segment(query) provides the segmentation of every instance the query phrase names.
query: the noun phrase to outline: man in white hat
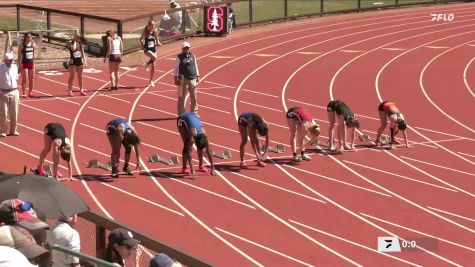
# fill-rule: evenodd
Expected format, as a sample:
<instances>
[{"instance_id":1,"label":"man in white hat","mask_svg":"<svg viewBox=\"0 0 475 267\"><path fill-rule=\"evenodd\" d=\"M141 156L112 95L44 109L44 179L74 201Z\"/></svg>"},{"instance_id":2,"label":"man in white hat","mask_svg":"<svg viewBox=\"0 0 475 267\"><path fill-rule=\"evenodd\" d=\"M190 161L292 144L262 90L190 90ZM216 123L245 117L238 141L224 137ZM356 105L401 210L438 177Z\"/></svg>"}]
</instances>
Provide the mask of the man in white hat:
<instances>
[{"instance_id":1,"label":"man in white hat","mask_svg":"<svg viewBox=\"0 0 475 267\"><path fill-rule=\"evenodd\" d=\"M175 83L178 87L178 115L185 113L185 101L188 94L191 94L191 105L190 112L198 113L197 94L196 96L197 85L199 82L199 78L200 76L196 56L195 54L191 53L190 49L191 45L187 42L182 43L182 53L177 56L176 61L175 67L173 73L175 77Z\"/></svg>"},{"instance_id":2,"label":"man in white hat","mask_svg":"<svg viewBox=\"0 0 475 267\"><path fill-rule=\"evenodd\" d=\"M7 127L7 114L9 115L10 121L10 135L14 136L18 136L19 134L17 130L17 122L19 103L19 93L17 89L18 73L18 69L17 65L13 64L13 55L10 51L4 54L4 63L0 65L0 137L6 137Z\"/></svg>"},{"instance_id":3,"label":"man in white hat","mask_svg":"<svg viewBox=\"0 0 475 267\"><path fill-rule=\"evenodd\" d=\"M183 17L182 16L182 12L183 11L179 10L172 13L171 14L171 20L172 30L178 33L181 26ZM174 9L181 8L181 6L174 0L169 0L170 8Z\"/></svg>"}]
</instances>

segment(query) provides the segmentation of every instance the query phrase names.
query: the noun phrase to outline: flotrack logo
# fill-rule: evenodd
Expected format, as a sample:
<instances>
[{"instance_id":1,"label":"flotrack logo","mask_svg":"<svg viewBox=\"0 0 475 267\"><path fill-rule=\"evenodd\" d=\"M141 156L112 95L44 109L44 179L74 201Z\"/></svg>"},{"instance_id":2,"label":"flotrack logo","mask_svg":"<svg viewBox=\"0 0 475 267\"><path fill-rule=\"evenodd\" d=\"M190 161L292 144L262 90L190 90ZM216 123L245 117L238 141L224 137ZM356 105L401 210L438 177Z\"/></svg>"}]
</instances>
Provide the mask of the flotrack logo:
<instances>
[{"instance_id":1,"label":"flotrack logo","mask_svg":"<svg viewBox=\"0 0 475 267\"><path fill-rule=\"evenodd\" d=\"M454 21L455 17L453 13L433 13L431 14L432 20L430 21L441 21L450 22Z\"/></svg>"}]
</instances>

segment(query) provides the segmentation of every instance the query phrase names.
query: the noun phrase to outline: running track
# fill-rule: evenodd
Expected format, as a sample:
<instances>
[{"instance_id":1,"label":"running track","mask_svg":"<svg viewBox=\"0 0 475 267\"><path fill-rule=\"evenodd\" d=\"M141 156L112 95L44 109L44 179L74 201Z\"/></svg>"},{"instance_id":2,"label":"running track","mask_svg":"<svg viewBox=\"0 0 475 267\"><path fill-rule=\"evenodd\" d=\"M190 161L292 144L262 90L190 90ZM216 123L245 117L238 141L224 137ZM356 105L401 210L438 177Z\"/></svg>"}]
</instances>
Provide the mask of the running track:
<instances>
[{"instance_id":1,"label":"running track","mask_svg":"<svg viewBox=\"0 0 475 267\"><path fill-rule=\"evenodd\" d=\"M58 121L68 128L74 143L73 171L83 179L65 183L83 196L93 209L220 266L473 266L475 259L475 121L473 115L475 76L474 56L475 4L464 4L340 16L296 22L264 33L227 37L218 42L191 48L199 57L200 70L203 75L199 93L200 115L209 134L213 149L230 148L234 155L230 161L218 161L218 176L202 176L195 179L183 178L178 173L180 169L147 162L147 156L154 152L166 157L181 154L181 147L175 124L176 92L170 72L174 62L174 55L162 55L158 62L156 88L145 87L147 77L142 67L123 71L121 85L128 87L113 93L99 90L108 86L106 72L86 74L85 89L94 90L88 97L59 98L47 95L66 96L67 75L50 76L39 73L37 87L45 97L22 101L19 121L21 137L0 139L3 158L1 170L19 172L25 163L34 167L42 144L42 129L47 122ZM312 161L292 164L289 155L270 154L274 163L260 169L253 166L242 172L238 167L239 138L235 121L239 113L252 110L262 115L269 123L272 142L288 144L288 132L285 126L285 110L292 106L304 106L322 123L322 141L326 141L327 129L325 106L330 99L343 99L360 117L363 132L374 134L378 126L377 104L384 99L394 100L404 113L410 126L408 133L412 147L408 149L401 147L390 151L374 149L362 143L358 152L341 155L327 155L319 150L312 150ZM141 150L145 171L134 176L112 180L102 170L85 168L91 157L107 162L110 149L103 130L106 122L116 117L131 119L143 139ZM377 236L396 236L409 240L417 240L418 248L397 253L377 253ZM430 13L455 13L454 22L431 22ZM252 164L252 154L245 156Z\"/></svg>"}]
</instances>

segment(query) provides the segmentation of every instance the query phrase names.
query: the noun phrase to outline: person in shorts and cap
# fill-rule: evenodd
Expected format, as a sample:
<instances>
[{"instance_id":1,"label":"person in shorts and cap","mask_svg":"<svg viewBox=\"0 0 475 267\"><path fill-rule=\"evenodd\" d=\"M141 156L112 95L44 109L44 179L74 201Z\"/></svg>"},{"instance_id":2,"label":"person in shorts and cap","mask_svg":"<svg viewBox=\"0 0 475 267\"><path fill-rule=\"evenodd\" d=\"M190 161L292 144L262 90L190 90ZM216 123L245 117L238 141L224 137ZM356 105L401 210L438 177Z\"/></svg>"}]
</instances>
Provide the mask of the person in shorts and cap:
<instances>
[{"instance_id":1,"label":"person in shorts and cap","mask_svg":"<svg viewBox=\"0 0 475 267\"><path fill-rule=\"evenodd\" d=\"M35 263L43 257L49 257L49 252L44 248L36 244L36 243L32 235L25 229L19 227L6 225L8 226L0 226L0 246L5 246L13 248L21 252L31 263L32 261Z\"/></svg>"},{"instance_id":2,"label":"person in shorts and cap","mask_svg":"<svg viewBox=\"0 0 475 267\"><path fill-rule=\"evenodd\" d=\"M137 249L137 245L141 242L133 238L133 234L128 230L123 228L117 228L110 232L108 239L108 244L106 250L105 256L105 260L110 262L120 264L118 265L122 266L126 265L124 261L132 255L132 251L136 250L138 255L141 250L137 250Z\"/></svg>"},{"instance_id":3,"label":"person in shorts and cap","mask_svg":"<svg viewBox=\"0 0 475 267\"><path fill-rule=\"evenodd\" d=\"M197 87L199 80L200 75L197 63L196 55L190 52L191 44L185 41L182 45L182 54L177 55L175 67L173 73L175 77L175 83L178 87L178 115L179 115L185 112L185 101L188 95L191 94L191 105L190 112L198 113L197 96Z\"/></svg>"}]
</instances>

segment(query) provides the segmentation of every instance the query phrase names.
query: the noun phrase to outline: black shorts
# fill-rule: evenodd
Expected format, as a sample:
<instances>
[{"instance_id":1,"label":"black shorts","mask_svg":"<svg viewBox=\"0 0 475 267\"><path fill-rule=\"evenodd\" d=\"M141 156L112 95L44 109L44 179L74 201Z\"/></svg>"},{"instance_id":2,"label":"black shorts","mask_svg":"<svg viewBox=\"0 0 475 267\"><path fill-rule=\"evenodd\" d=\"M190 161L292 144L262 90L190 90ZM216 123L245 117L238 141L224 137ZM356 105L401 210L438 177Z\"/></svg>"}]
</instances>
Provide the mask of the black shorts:
<instances>
[{"instance_id":1,"label":"black shorts","mask_svg":"<svg viewBox=\"0 0 475 267\"><path fill-rule=\"evenodd\" d=\"M296 115L295 110L296 110L300 107L293 107L289 109L286 114L286 117L290 119L298 119L296 120L300 119L298 117L298 115Z\"/></svg>"},{"instance_id":2,"label":"black shorts","mask_svg":"<svg viewBox=\"0 0 475 267\"><path fill-rule=\"evenodd\" d=\"M121 60L121 55L117 54L111 54L113 55L109 55L109 62L115 62L119 63L123 60Z\"/></svg>"},{"instance_id":3,"label":"black shorts","mask_svg":"<svg viewBox=\"0 0 475 267\"><path fill-rule=\"evenodd\" d=\"M334 100L332 101L330 101L327 106L327 111L330 112L336 112L338 106L340 102L341 101Z\"/></svg>"},{"instance_id":4,"label":"black shorts","mask_svg":"<svg viewBox=\"0 0 475 267\"><path fill-rule=\"evenodd\" d=\"M112 124L108 124L106 127L106 132L108 136L111 136L117 134L118 131L116 126Z\"/></svg>"},{"instance_id":5,"label":"black shorts","mask_svg":"<svg viewBox=\"0 0 475 267\"><path fill-rule=\"evenodd\" d=\"M70 59L69 65L80 66L84 65L83 64L83 59L81 58L72 58L74 59Z\"/></svg>"},{"instance_id":6,"label":"black shorts","mask_svg":"<svg viewBox=\"0 0 475 267\"><path fill-rule=\"evenodd\" d=\"M381 103L380 103L378 107L378 111L383 112L384 112L384 105L389 102L391 101L385 101Z\"/></svg>"}]
</instances>

